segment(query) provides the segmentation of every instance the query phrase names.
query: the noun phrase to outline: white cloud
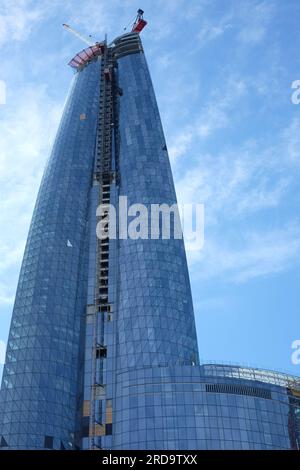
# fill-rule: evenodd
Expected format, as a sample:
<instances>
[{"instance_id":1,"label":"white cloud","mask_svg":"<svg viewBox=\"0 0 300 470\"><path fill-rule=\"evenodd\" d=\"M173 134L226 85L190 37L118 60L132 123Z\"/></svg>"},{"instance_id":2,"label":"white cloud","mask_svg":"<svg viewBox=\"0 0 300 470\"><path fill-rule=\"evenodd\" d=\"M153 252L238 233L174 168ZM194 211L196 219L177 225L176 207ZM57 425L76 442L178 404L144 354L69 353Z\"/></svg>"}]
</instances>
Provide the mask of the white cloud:
<instances>
[{"instance_id":1,"label":"white cloud","mask_svg":"<svg viewBox=\"0 0 300 470\"><path fill-rule=\"evenodd\" d=\"M193 139L194 135L192 128L188 127L185 131L174 136L171 140L171 144L169 147L169 156L172 161L173 161L185 153Z\"/></svg>"},{"instance_id":2,"label":"white cloud","mask_svg":"<svg viewBox=\"0 0 300 470\"><path fill-rule=\"evenodd\" d=\"M44 2L33 2L30 0L11 0L5 3L3 2L1 6L0 23L0 46L3 46L5 43L17 41L25 41L33 29L42 19L45 13L45 6Z\"/></svg>"},{"instance_id":3,"label":"white cloud","mask_svg":"<svg viewBox=\"0 0 300 470\"><path fill-rule=\"evenodd\" d=\"M178 25L178 21L184 22L184 35L189 24L189 20L201 16L208 3L208 0L198 0L194 2L183 0L156 0L154 8L153 1L144 2L143 8L145 11L145 19L149 21L149 28L151 28L151 42L157 44L164 40L176 35L176 29L180 31L180 26Z\"/></svg>"},{"instance_id":4,"label":"white cloud","mask_svg":"<svg viewBox=\"0 0 300 470\"><path fill-rule=\"evenodd\" d=\"M219 89L213 90L212 94L207 98L207 103L203 105L196 116L194 116L192 122L177 134L171 135L169 150L170 159L173 163L179 157L183 156L187 151L193 141L210 137L216 131L220 129L225 128L234 124L234 119L238 112L237 105L240 99L246 94L247 88L245 82L232 76L227 78ZM235 114L233 111L235 108Z\"/></svg>"},{"instance_id":5,"label":"white cloud","mask_svg":"<svg viewBox=\"0 0 300 470\"><path fill-rule=\"evenodd\" d=\"M274 8L273 2L267 1L248 0L247 2L239 2L238 19L241 24L240 30L237 39L251 45L255 45L263 40L265 36L274 12Z\"/></svg>"},{"instance_id":6,"label":"white cloud","mask_svg":"<svg viewBox=\"0 0 300 470\"><path fill-rule=\"evenodd\" d=\"M0 190L1 194L0 205L0 276L3 283L0 287L0 303L12 303L13 292L11 286L15 288L16 278L16 269L20 264L34 204L45 162L50 150L51 142L56 130L61 112L61 105L54 102L47 96L47 90L45 86L27 86L20 89L18 95L11 99L5 108L1 122L0 147Z\"/></svg>"},{"instance_id":7,"label":"white cloud","mask_svg":"<svg viewBox=\"0 0 300 470\"><path fill-rule=\"evenodd\" d=\"M217 18L214 9L212 15L208 10L208 14L199 17L200 29L197 35L196 51L197 50L222 37L228 31L233 31L241 49L243 45L254 46L262 41L265 36L271 20L273 16L273 7L272 2L253 0L248 0L238 1L234 0L227 3L226 12L221 18Z\"/></svg>"},{"instance_id":8,"label":"white cloud","mask_svg":"<svg viewBox=\"0 0 300 470\"><path fill-rule=\"evenodd\" d=\"M189 168L178 180L176 186L179 202L203 203L205 207L205 241L203 251L187 253L195 277L210 278L221 276L228 281L243 282L251 278L273 274L289 269L292 265L297 265L300 253L300 226L297 221L292 224L287 216L286 226L279 229L276 223L272 229L263 223L266 210L272 216L272 210L277 210L276 221L279 208L291 197L293 189L298 183L300 171L297 142L299 138L300 121L296 117L271 143L267 139L247 142L240 146L215 154L206 153L198 155L197 164ZM252 221L256 219L257 228L253 230ZM197 148L193 146L190 151Z\"/></svg>"},{"instance_id":9,"label":"white cloud","mask_svg":"<svg viewBox=\"0 0 300 470\"><path fill-rule=\"evenodd\" d=\"M2 295L0 293L0 305L4 306L8 306L12 307L14 303L15 296L13 295L6 294ZM6 286L6 290L10 287Z\"/></svg>"},{"instance_id":10,"label":"white cloud","mask_svg":"<svg viewBox=\"0 0 300 470\"><path fill-rule=\"evenodd\" d=\"M198 45L201 47L205 46L210 42L222 36L227 30L232 28L232 24L231 22L232 18L232 14L227 14L218 21L210 21L206 20L203 24L200 31L197 36L198 41Z\"/></svg>"},{"instance_id":11,"label":"white cloud","mask_svg":"<svg viewBox=\"0 0 300 470\"><path fill-rule=\"evenodd\" d=\"M80 3L79 11L69 0L66 5L69 13L69 16L66 22L72 26L85 36L91 35L95 41L100 41L104 39L105 34L108 34L108 43L116 37L126 32L129 32L136 16L137 8L134 7L132 0L110 0L109 4L104 0L86 0ZM127 28L125 32L125 26Z\"/></svg>"},{"instance_id":12,"label":"white cloud","mask_svg":"<svg viewBox=\"0 0 300 470\"><path fill-rule=\"evenodd\" d=\"M194 302L194 310L197 315L197 312L201 312L201 315L205 314L208 311L211 315L212 311L216 311L218 314L222 314L225 310L224 308L225 304L227 308L232 305L232 301L225 297L221 297L213 296L215 297L210 297L203 299L197 301L196 299Z\"/></svg>"},{"instance_id":13,"label":"white cloud","mask_svg":"<svg viewBox=\"0 0 300 470\"><path fill-rule=\"evenodd\" d=\"M176 58L173 54L167 53L169 54L160 54L159 57L156 58L156 63L160 68L165 69L169 69L171 65L173 65L177 66Z\"/></svg>"},{"instance_id":14,"label":"white cloud","mask_svg":"<svg viewBox=\"0 0 300 470\"><path fill-rule=\"evenodd\" d=\"M110 4L110 8L107 8L107 4L105 1L85 0L80 6L80 15L77 9L72 8L72 5L69 6L70 12L70 18L67 22L73 27L83 34L95 36L95 40L100 41L104 39L104 33L110 33L115 17L112 13L112 11L115 6L116 1L111 0Z\"/></svg>"},{"instance_id":15,"label":"white cloud","mask_svg":"<svg viewBox=\"0 0 300 470\"><path fill-rule=\"evenodd\" d=\"M240 214L254 212L258 211L262 209L273 208L278 206L282 200L288 189L290 182L288 178L282 178L278 180L270 186L269 181L265 178L261 178L254 187L248 189L236 203L236 214Z\"/></svg>"},{"instance_id":16,"label":"white cloud","mask_svg":"<svg viewBox=\"0 0 300 470\"><path fill-rule=\"evenodd\" d=\"M267 153L263 149L260 153L257 146L247 146L227 151L218 155L205 154L199 155L199 163L188 170L177 182L176 186L178 198L180 202L204 203L206 215L206 225L218 224L225 218L229 221L248 217L252 213L265 209L277 207L281 202L289 189L291 178L286 175L276 176L273 172L277 170L272 167L272 162L268 167Z\"/></svg>"},{"instance_id":17,"label":"white cloud","mask_svg":"<svg viewBox=\"0 0 300 470\"><path fill-rule=\"evenodd\" d=\"M0 365L2 365L6 362L5 361L6 345L4 341L0 340Z\"/></svg>"},{"instance_id":18,"label":"white cloud","mask_svg":"<svg viewBox=\"0 0 300 470\"><path fill-rule=\"evenodd\" d=\"M229 241L221 238L212 236L206 243L203 252L192 252L187 254L193 275L195 280L208 279L220 277L225 281L241 283L253 278L276 274L282 272L300 262L300 224L296 223L279 230L274 230L248 231L244 233L239 233Z\"/></svg>"},{"instance_id":19,"label":"white cloud","mask_svg":"<svg viewBox=\"0 0 300 470\"><path fill-rule=\"evenodd\" d=\"M298 117L293 119L289 126L284 130L283 135L284 140L283 143L283 148L284 154L288 159L291 164L300 165L300 120Z\"/></svg>"}]
</instances>

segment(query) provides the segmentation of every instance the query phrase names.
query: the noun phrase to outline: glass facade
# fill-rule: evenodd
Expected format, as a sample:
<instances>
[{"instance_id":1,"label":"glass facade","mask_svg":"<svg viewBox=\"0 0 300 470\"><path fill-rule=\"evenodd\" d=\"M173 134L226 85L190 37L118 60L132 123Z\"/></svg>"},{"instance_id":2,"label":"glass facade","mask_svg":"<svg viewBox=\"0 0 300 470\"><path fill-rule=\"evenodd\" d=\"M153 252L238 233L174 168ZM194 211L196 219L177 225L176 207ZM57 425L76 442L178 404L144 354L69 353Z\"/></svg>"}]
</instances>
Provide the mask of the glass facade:
<instances>
[{"instance_id":1,"label":"glass facade","mask_svg":"<svg viewBox=\"0 0 300 470\"><path fill-rule=\"evenodd\" d=\"M171 364L190 364L198 361L198 354L191 294L183 241L175 239L135 239L119 240L119 266L118 335L118 369L133 367L151 366ZM120 100L120 171L121 177L119 195L128 197L128 205L139 203L144 204L150 210L150 205L164 203L171 206L176 202L176 198L166 146L154 93L144 54L133 54L121 58L118 62L119 85L124 92Z\"/></svg>"},{"instance_id":2,"label":"glass facade","mask_svg":"<svg viewBox=\"0 0 300 470\"><path fill-rule=\"evenodd\" d=\"M300 449L299 433L300 429L300 379L280 374L228 366L204 365L202 366L183 366L131 369L118 374L116 421L116 431L113 449L154 449L245 450ZM256 371L257 378L252 377Z\"/></svg>"},{"instance_id":3,"label":"glass facade","mask_svg":"<svg viewBox=\"0 0 300 470\"><path fill-rule=\"evenodd\" d=\"M80 73L75 75L51 155L42 180L30 228L19 279L7 348L6 361L3 374L0 405L0 432L11 448L74 448L79 395L79 387L82 364L83 321L86 303L86 250L88 200L93 169L94 151L99 101L99 73L101 61L92 63Z\"/></svg>"},{"instance_id":4,"label":"glass facade","mask_svg":"<svg viewBox=\"0 0 300 470\"><path fill-rule=\"evenodd\" d=\"M99 204L114 204L118 218L125 215L118 205L120 197L127 197L127 207L139 203L150 209L151 204L175 204L176 196L164 136L151 80L139 35L131 32L118 38L109 46L103 43L97 46L97 54L82 52L70 62L76 71L57 136L42 181L31 224L20 275L10 330L0 398L0 448L5 449L278 449L299 448L300 422L299 405L300 385L296 378L265 371L213 365L199 365L198 351L192 301L184 244L181 239L163 239L160 232L155 240L144 236L133 239L122 235L121 224L117 223L117 236L101 240L96 235L96 227L103 217L96 212ZM109 215L107 226L113 223ZM171 234L175 224L170 222ZM148 219L148 236L151 224Z\"/></svg>"}]
</instances>

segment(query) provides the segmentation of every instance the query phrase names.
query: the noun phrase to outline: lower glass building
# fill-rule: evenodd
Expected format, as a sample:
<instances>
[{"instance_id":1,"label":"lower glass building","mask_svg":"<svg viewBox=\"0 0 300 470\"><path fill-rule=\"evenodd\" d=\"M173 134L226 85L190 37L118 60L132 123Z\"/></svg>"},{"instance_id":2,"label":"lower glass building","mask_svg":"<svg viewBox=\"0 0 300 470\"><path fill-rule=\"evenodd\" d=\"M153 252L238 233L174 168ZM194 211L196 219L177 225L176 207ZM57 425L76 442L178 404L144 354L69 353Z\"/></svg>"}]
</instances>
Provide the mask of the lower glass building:
<instances>
[{"instance_id":1,"label":"lower glass building","mask_svg":"<svg viewBox=\"0 0 300 470\"><path fill-rule=\"evenodd\" d=\"M116 431L112 449L152 449L247 450L300 449L300 383L299 378L275 372L234 366L206 364L199 367L182 366L139 369L124 372L118 376L116 414Z\"/></svg>"},{"instance_id":2,"label":"lower glass building","mask_svg":"<svg viewBox=\"0 0 300 470\"><path fill-rule=\"evenodd\" d=\"M163 238L161 223L155 236L149 236L150 219L146 235L136 230L133 237L129 236L120 220L126 216L131 222L138 203L148 210L155 204L170 207L177 203L167 149L154 92L139 33L132 32L115 39L111 44L98 43L78 53L69 64L76 70L53 148L44 173L33 215L21 269L11 323L0 395L0 449L299 449L299 403L300 385L296 378L269 372L225 366L200 365L189 277L183 240L172 236ZM111 236L114 219L110 210L97 211L112 205L116 212L115 236ZM99 222L109 230L105 238L98 237Z\"/></svg>"}]
</instances>

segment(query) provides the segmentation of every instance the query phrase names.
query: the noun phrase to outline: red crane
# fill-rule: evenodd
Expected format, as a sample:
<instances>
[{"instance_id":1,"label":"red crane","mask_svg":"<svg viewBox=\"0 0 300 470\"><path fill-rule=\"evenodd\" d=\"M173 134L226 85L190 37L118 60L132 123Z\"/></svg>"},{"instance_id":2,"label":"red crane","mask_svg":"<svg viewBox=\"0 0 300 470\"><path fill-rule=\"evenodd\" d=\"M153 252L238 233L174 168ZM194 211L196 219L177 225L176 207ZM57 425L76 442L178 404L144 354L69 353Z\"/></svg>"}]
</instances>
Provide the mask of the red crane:
<instances>
[{"instance_id":1,"label":"red crane","mask_svg":"<svg viewBox=\"0 0 300 470\"><path fill-rule=\"evenodd\" d=\"M136 32L140 33L142 30L147 24L147 23L143 18L144 11L140 9L138 9L136 18L132 28L132 32Z\"/></svg>"}]
</instances>

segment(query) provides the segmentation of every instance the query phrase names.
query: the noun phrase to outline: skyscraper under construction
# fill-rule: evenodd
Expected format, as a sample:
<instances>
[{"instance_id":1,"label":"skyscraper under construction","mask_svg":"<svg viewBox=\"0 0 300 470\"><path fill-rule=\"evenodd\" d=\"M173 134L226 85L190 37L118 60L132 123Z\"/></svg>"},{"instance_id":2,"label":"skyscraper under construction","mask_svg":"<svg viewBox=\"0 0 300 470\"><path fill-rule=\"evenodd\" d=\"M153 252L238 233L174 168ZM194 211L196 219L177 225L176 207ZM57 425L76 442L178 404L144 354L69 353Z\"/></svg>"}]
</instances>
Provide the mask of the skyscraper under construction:
<instances>
[{"instance_id":1,"label":"skyscraper under construction","mask_svg":"<svg viewBox=\"0 0 300 470\"><path fill-rule=\"evenodd\" d=\"M297 449L300 444L300 384L296 377L234 366L200 365L191 293L183 239L133 238L124 236L117 225L115 238L99 238L96 233L97 225L103 216L96 212L99 205L113 204L118 214L120 196L126 196L128 205L175 204L176 198L167 149L154 93L139 33L145 24L140 10L133 30L119 37L109 44L105 41L91 45L76 55L70 63L75 73L56 138L41 184L30 228L19 279L8 342L0 399L0 448L6 449ZM112 220L106 216L108 230Z\"/></svg>"}]
</instances>

